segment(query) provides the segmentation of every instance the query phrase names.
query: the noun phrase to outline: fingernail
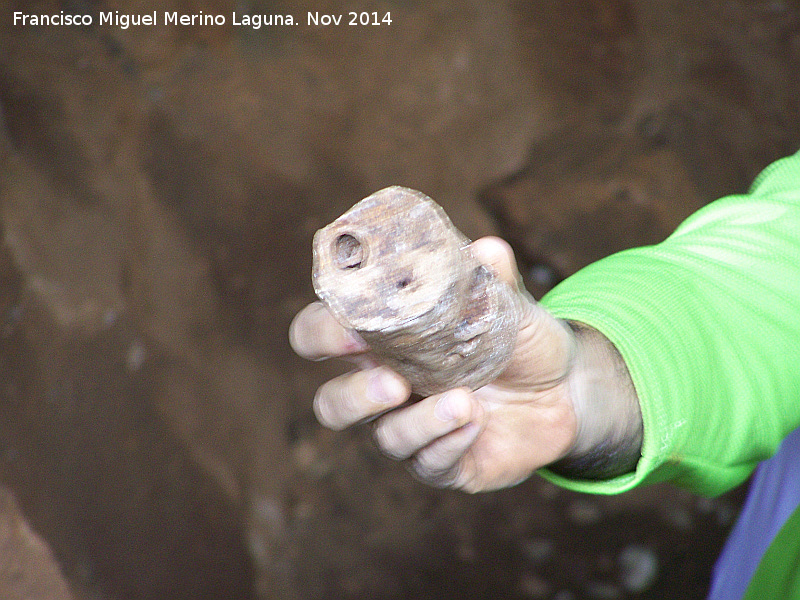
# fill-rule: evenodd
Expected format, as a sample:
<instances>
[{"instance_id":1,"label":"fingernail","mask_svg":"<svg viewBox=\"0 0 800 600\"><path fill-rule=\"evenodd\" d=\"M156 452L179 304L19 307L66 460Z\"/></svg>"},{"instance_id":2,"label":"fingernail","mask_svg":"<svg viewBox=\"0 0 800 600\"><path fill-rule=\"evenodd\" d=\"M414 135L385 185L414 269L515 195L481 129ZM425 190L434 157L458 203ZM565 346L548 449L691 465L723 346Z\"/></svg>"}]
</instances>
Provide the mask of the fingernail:
<instances>
[{"instance_id":1,"label":"fingernail","mask_svg":"<svg viewBox=\"0 0 800 600\"><path fill-rule=\"evenodd\" d=\"M368 390L373 401L379 403L391 403L400 400L405 393L405 389L401 382L394 376L382 368L378 368L370 374L368 384Z\"/></svg>"},{"instance_id":2,"label":"fingernail","mask_svg":"<svg viewBox=\"0 0 800 600\"><path fill-rule=\"evenodd\" d=\"M458 409L458 400L451 395L446 393L438 400L434 408L434 415L440 420L445 422L453 420L457 417Z\"/></svg>"}]
</instances>

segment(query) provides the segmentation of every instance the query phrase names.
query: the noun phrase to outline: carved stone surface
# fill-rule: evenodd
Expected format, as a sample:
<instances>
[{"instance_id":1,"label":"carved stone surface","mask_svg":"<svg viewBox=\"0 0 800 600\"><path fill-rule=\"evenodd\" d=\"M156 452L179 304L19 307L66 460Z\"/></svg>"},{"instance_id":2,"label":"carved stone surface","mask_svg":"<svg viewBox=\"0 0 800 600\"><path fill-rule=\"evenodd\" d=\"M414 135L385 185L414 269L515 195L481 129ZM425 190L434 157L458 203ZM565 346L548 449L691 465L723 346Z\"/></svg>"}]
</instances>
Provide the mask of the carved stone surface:
<instances>
[{"instance_id":1,"label":"carved stone surface","mask_svg":"<svg viewBox=\"0 0 800 600\"><path fill-rule=\"evenodd\" d=\"M333 222L316 233L313 244L313 282L316 293L342 325L357 331L381 360L409 380L415 392L427 395L462 386L476 389L490 382L502 372L513 350L521 311L516 292L475 259L469 249L469 240L454 226L440 206L421 192L393 185L362 200Z\"/></svg>"}]
</instances>

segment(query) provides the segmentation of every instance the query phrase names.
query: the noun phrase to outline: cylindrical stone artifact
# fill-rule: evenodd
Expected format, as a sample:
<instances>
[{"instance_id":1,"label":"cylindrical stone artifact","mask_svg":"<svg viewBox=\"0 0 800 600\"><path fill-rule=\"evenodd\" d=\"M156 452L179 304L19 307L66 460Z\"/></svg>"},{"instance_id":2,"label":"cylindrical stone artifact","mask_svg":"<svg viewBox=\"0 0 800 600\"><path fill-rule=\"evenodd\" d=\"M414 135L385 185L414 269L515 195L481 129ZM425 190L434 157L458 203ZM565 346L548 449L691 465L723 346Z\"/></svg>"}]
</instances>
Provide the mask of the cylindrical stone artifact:
<instances>
[{"instance_id":1,"label":"cylindrical stone artifact","mask_svg":"<svg viewBox=\"0 0 800 600\"><path fill-rule=\"evenodd\" d=\"M382 362L408 379L416 393L427 395L462 386L476 389L490 382L503 371L514 348L520 317L520 305L517 292L474 258L469 249L469 240L454 226L441 207L423 193L408 188L393 186L379 191L358 202L350 210L315 234L313 244L313 280L315 292L342 325L358 332Z\"/></svg>"}]
</instances>

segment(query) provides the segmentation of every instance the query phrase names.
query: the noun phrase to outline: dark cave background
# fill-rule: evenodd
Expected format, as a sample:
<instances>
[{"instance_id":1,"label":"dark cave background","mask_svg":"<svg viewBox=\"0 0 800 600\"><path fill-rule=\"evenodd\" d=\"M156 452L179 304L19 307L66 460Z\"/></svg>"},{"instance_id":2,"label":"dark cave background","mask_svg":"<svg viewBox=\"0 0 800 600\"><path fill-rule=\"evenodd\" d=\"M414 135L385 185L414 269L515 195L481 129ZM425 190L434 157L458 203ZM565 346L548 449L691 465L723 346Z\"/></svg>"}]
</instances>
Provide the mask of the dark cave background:
<instances>
[{"instance_id":1,"label":"dark cave background","mask_svg":"<svg viewBox=\"0 0 800 600\"><path fill-rule=\"evenodd\" d=\"M763 166L800 148L800 5L793 1L709 0L378 1L356 4L327 0L18 1L0 5L0 458L0 597L11 599L524 599L701 599L706 594L710 569L741 502L743 490L710 500L664 485L616 497L589 497L562 491L535 477L511 490L474 496L426 488L377 452L365 427L335 434L316 425L310 405L316 387L345 366L305 362L291 354L286 333L293 314L313 298L310 280L311 235L362 197L389 184L418 188L439 201L467 236L500 235L513 244L528 287L537 297L587 263L627 247L658 242L695 209L722 195L744 191ZM208 13L293 14L302 24L290 27L14 27L12 13L153 12ZM391 13L391 26L307 27L307 11L343 14L350 10Z\"/></svg>"}]
</instances>

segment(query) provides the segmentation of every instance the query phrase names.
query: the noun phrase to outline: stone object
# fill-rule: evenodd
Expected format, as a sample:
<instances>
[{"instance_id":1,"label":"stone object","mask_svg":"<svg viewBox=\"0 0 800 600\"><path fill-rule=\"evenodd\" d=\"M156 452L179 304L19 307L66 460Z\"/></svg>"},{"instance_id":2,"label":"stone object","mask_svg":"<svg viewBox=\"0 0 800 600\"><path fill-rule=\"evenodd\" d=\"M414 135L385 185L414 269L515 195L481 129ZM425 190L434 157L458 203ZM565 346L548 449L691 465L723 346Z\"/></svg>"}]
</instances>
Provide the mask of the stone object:
<instances>
[{"instance_id":1,"label":"stone object","mask_svg":"<svg viewBox=\"0 0 800 600\"><path fill-rule=\"evenodd\" d=\"M342 325L357 332L382 362L408 379L416 393L428 395L456 387L478 388L492 381L503 371L514 348L521 313L519 294L473 257L469 248L470 241L454 226L441 207L423 193L405 187L393 186L379 191L360 201L339 218L316 233L313 243L313 282L316 293Z\"/></svg>"}]
</instances>

